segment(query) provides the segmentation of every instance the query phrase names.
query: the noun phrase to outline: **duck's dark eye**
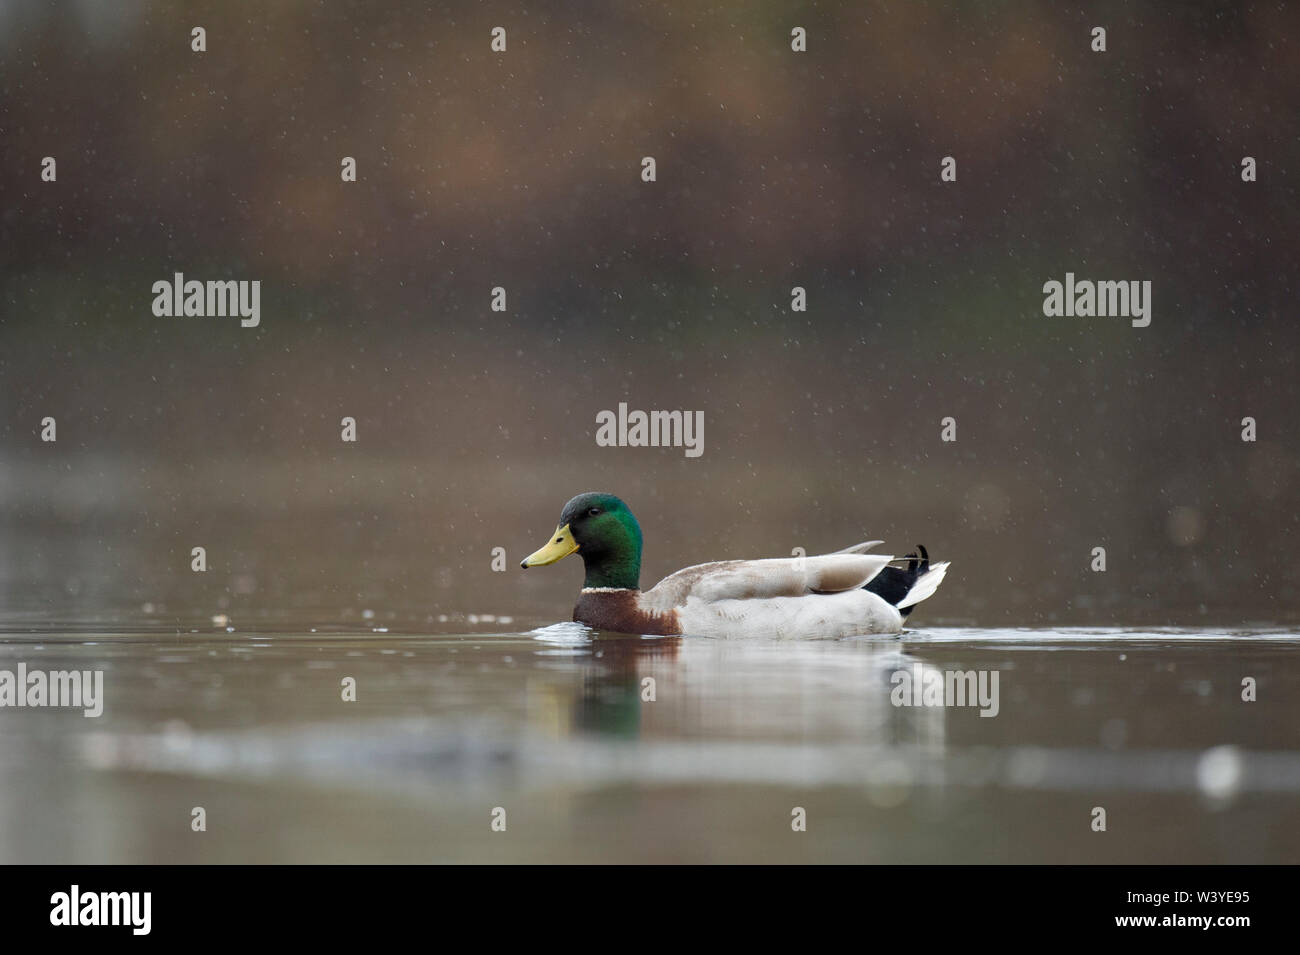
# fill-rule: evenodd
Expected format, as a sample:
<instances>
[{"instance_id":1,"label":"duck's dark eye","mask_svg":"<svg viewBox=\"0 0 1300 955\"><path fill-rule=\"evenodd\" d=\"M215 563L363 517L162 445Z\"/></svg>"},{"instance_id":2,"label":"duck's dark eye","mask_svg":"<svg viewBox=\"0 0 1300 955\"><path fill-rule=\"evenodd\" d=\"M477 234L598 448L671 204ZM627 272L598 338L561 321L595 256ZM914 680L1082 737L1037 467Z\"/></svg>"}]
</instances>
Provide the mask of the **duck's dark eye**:
<instances>
[{"instance_id":1,"label":"duck's dark eye","mask_svg":"<svg viewBox=\"0 0 1300 955\"><path fill-rule=\"evenodd\" d=\"M601 509L598 507L594 507L589 509L588 514L590 516L596 516L601 513Z\"/></svg>"}]
</instances>

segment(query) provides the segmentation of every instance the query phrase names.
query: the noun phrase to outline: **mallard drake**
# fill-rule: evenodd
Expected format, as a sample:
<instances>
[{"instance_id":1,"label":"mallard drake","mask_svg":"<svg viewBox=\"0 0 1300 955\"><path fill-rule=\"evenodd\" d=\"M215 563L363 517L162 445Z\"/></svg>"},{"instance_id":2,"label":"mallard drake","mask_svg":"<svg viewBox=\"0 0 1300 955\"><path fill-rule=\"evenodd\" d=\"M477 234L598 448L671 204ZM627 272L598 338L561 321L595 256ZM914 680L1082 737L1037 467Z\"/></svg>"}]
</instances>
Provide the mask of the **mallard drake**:
<instances>
[{"instance_id":1,"label":"mallard drake","mask_svg":"<svg viewBox=\"0 0 1300 955\"><path fill-rule=\"evenodd\" d=\"M642 535L638 522L626 504L613 494L589 492L576 496L565 505L558 525L547 544L520 562L523 568L550 565L575 552L585 561L585 579L572 619L597 629L652 635L688 635L717 637L834 638L858 634L899 632L913 606L933 594L944 578L949 563L930 564L925 548L907 556L907 567L890 567L893 557L864 553L881 542L869 541L829 555L775 559L721 561L688 567L665 578L647 592L639 589Z\"/></svg>"}]
</instances>

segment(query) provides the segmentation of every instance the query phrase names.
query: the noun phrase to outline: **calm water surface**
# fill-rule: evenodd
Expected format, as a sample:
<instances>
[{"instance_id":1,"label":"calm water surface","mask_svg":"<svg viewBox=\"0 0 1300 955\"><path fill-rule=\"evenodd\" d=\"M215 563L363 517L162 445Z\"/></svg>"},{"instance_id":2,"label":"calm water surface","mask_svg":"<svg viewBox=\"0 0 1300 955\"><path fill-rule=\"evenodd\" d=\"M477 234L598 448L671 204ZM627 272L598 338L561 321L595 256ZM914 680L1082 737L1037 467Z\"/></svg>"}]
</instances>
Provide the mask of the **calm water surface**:
<instances>
[{"instance_id":1,"label":"calm water surface","mask_svg":"<svg viewBox=\"0 0 1300 955\"><path fill-rule=\"evenodd\" d=\"M567 624L500 634L496 618L443 622L478 633L396 633L373 619L349 631L250 632L223 619L196 630L117 626L111 633L26 627L14 620L0 637L0 669L103 669L106 701L102 718L85 719L79 710L0 708L0 862L403 862L1300 862L1300 634L1294 631L921 629L894 639L770 643L614 636ZM890 703L895 672L997 671L998 715L982 718L977 707L900 707ZM191 810L206 809L207 831L191 831ZM1106 832L1091 829L1094 806L1106 810ZM807 831L791 830L795 806L806 811ZM346 677L356 680L356 702L341 699ZM505 809L506 831L491 830L495 808ZM1254 679L1256 702L1241 700L1245 678Z\"/></svg>"}]
</instances>

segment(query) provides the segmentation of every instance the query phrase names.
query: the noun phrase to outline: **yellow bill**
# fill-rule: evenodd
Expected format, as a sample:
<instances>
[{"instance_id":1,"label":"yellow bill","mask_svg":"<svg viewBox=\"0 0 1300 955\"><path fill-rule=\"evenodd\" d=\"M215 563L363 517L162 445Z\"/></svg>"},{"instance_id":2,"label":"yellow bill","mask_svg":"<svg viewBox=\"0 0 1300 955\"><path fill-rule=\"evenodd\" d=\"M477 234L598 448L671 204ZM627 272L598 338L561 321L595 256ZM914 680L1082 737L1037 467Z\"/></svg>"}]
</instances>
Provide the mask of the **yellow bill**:
<instances>
[{"instance_id":1,"label":"yellow bill","mask_svg":"<svg viewBox=\"0 0 1300 955\"><path fill-rule=\"evenodd\" d=\"M568 525L558 527L547 544L526 558L520 563L522 568L550 565L573 553L578 550L578 545L575 541Z\"/></svg>"}]
</instances>

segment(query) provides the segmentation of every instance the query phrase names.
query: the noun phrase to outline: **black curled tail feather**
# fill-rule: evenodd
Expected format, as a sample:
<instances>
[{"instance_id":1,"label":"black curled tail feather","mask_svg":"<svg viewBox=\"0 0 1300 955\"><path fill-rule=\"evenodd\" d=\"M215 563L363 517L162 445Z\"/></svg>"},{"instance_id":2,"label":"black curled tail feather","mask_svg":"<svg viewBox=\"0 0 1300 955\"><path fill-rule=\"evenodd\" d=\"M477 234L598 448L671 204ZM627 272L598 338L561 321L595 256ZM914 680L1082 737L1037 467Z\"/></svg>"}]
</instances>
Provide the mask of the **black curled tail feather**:
<instances>
[{"instance_id":1,"label":"black curled tail feather","mask_svg":"<svg viewBox=\"0 0 1300 955\"><path fill-rule=\"evenodd\" d=\"M924 546L918 544L915 552L903 556L908 562L906 567L886 567L863 587L868 591L876 594L895 606L906 597L919 577L930 569L928 553ZM901 615L906 617L914 607L909 606L900 610Z\"/></svg>"}]
</instances>

